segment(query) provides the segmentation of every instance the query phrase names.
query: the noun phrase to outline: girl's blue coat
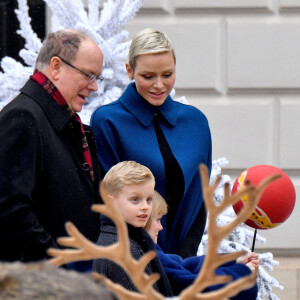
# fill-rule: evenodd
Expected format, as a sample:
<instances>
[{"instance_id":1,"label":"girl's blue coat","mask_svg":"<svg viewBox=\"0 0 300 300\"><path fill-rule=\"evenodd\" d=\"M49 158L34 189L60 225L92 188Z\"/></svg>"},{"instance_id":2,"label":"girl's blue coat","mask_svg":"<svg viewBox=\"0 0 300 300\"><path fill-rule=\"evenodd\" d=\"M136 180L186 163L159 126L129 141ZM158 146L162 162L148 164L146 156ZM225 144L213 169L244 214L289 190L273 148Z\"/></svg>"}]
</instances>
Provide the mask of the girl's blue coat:
<instances>
[{"instance_id":1,"label":"girl's blue coat","mask_svg":"<svg viewBox=\"0 0 300 300\"><path fill-rule=\"evenodd\" d=\"M135 88L135 84L130 84L118 101L99 107L92 115L91 122L96 139L99 159L105 173L118 162L126 160L134 160L150 168L156 178L156 190L165 197L164 184L164 164L156 137L153 120L157 107L151 105L138 94ZM184 194L177 211L169 237L168 238L164 229L159 236L159 244L167 253L174 253L187 234L197 215L203 202L201 183L198 167L201 162L211 168L211 154L212 150L210 130L207 119L203 113L193 106L178 103L169 96L159 108L164 118L161 123L161 127L170 147L182 170L184 177ZM166 229L165 218L161 222Z\"/></svg>"},{"instance_id":2,"label":"girl's blue coat","mask_svg":"<svg viewBox=\"0 0 300 300\"><path fill-rule=\"evenodd\" d=\"M205 256L196 256L183 259L180 256L172 254L165 254L160 247L156 244L156 251L170 282L174 294L177 295L184 289L193 283L200 271L204 261ZM230 275L234 281L250 274L251 270L244 264L236 263L234 260L221 266L216 269L216 275L223 276ZM247 290L241 292L237 295L230 299L239 300L255 300L257 297L258 289L256 284L255 286ZM210 286L204 290L207 292L213 291L219 289L225 285L222 284Z\"/></svg>"}]
</instances>

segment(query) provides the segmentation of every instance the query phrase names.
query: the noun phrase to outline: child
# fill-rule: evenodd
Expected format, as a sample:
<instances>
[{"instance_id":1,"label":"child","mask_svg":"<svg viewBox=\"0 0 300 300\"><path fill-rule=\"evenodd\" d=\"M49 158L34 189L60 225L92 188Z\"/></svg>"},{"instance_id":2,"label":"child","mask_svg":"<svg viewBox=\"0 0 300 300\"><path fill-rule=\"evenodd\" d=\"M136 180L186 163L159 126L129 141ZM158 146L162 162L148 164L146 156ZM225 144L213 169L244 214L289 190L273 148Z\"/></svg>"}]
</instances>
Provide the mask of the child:
<instances>
[{"instance_id":1,"label":"child","mask_svg":"<svg viewBox=\"0 0 300 300\"><path fill-rule=\"evenodd\" d=\"M157 244L157 240L158 234L163 228L160 221L162 217L166 214L168 209L167 204L161 195L155 191L152 206L152 213L145 227L146 230L154 241L158 255L165 270L171 284L174 294L177 295L184 289L192 283L198 275L204 261L205 256L196 256L183 259L180 256L172 254L165 254ZM249 275L252 269L258 268L259 263L258 254L251 252L238 258L236 262L229 262L217 268L215 273L218 275L230 275L235 280L240 278L240 277ZM256 299L257 295L257 287L256 285L250 289L241 292L236 296L231 299ZM223 286L222 284L208 287L205 291L213 291Z\"/></svg>"},{"instance_id":2,"label":"child","mask_svg":"<svg viewBox=\"0 0 300 300\"><path fill-rule=\"evenodd\" d=\"M137 260L150 250L155 250L155 246L152 240L144 228L151 214L152 208L152 201L154 192L155 180L151 171L146 167L133 161L123 161L112 167L106 174L103 181L105 183L108 194L112 196L115 203L128 226L131 254ZM93 261L93 270L104 275L115 283L118 283L129 290L138 291L125 271L117 264L107 259L97 259ZM146 267L145 272L150 275L153 273L159 273L161 277L152 287L165 296L173 296L170 284L158 257L155 257ZM117 230L114 223L110 219L101 214L100 219L101 226L100 233L97 244L103 246L107 246L117 242L118 238Z\"/></svg>"}]
</instances>

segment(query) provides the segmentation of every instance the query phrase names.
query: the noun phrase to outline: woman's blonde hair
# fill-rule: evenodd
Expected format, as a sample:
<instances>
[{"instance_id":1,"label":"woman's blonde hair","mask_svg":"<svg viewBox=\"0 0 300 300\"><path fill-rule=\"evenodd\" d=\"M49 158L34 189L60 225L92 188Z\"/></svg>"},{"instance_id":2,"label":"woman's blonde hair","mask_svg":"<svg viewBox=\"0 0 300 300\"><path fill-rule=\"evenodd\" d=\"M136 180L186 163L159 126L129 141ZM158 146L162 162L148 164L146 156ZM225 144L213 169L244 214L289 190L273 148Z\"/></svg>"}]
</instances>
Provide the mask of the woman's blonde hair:
<instances>
[{"instance_id":1,"label":"woman's blonde hair","mask_svg":"<svg viewBox=\"0 0 300 300\"><path fill-rule=\"evenodd\" d=\"M136 60L139 55L148 54L160 53L167 52L172 52L174 59L175 64L176 61L175 51L171 42L167 35L157 30L150 28L146 28L135 35L132 40L129 51L129 65L133 72L135 70Z\"/></svg>"},{"instance_id":2,"label":"woman's blonde hair","mask_svg":"<svg viewBox=\"0 0 300 300\"><path fill-rule=\"evenodd\" d=\"M148 231L150 227L154 216L160 215L162 216L166 214L167 214L168 208L167 202L165 200L155 189L154 193L154 197L152 203L152 211L150 216L145 226L145 230Z\"/></svg>"},{"instance_id":3,"label":"woman's blonde hair","mask_svg":"<svg viewBox=\"0 0 300 300\"><path fill-rule=\"evenodd\" d=\"M129 185L142 184L150 180L155 181L154 176L149 168L134 161L123 161L113 166L106 174L103 179L108 193L115 196L122 190L125 185Z\"/></svg>"}]
</instances>

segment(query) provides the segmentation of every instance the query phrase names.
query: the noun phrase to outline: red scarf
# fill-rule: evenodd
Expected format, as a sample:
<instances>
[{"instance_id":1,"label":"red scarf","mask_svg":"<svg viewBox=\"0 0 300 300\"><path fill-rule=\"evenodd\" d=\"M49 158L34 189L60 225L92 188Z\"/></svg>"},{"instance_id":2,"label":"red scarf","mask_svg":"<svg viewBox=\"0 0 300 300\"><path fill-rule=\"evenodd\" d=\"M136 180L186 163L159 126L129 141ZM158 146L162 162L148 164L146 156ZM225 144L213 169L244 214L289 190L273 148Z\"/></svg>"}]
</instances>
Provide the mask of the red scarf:
<instances>
[{"instance_id":1,"label":"red scarf","mask_svg":"<svg viewBox=\"0 0 300 300\"><path fill-rule=\"evenodd\" d=\"M77 113L73 112L67 103L65 99L58 89L56 87L44 74L37 70L36 69L34 73L30 78L36 82L47 91L47 93L51 95L53 99L69 113L71 117L80 123L82 136L82 149L84 157L86 162L89 166L89 173L92 181L94 181L94 173L93 171L91 157L87 140L80 117Z\"/></svg>"}]
</instances>

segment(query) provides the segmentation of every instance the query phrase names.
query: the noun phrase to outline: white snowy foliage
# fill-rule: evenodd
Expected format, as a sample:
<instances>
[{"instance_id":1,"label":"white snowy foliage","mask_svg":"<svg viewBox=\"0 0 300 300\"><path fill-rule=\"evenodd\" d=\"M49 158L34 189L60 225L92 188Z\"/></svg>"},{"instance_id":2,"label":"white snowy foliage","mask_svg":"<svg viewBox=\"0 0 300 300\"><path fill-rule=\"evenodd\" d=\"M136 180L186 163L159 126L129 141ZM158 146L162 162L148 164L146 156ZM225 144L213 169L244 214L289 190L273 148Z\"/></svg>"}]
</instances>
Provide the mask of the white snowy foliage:
<instances>
[{"instance_id":1,"label":"white snowy foliage","mask_svg":"<svg viewBox=\"0 0 300 300\"><path fill-rule=\"evenodd\" d=\"M12 58L8 57L4 57L1 62L1 66L4 72L5 73L0 73L0 101L1 109L5 105L14 97L18 94L19 90L28 79L32 72L32 68L23 66L20 62L18 62Z\"/></svg>"},{"instance_id":2,"label":"white snowy foliage","mask_svg":"<svg viewBox=\"0 0 300 300\"><path fill-rule=\"evenodd\" d=\"M27 0L18 0L19 8L15 10L15 12L17 16L20 23L20 27L17 31L17 33L23 37L26 37L25 42L25 48L27 51L31 51L33 53L38 53L39 50L42 44L36 33L33 31L30 23L31 19L29 15L29 9L27 4Z\"/></svg>"},{"instance_id":3,"label":"white snowy foliage","mask_svg":"<svg viewBox=\"0 0 300 300\"><path fill-rule=\"evenodd\" d=\"M272 253L263 253L265 254L260 254L259 258L260 258L262 267L261 265L259 268L257 282L259 288L257 300L262 300L266 299L275 300L279 300L279 299L276 295L272 293L272 286L276 287L282 290L283 290L283 286L281 286L277 280L269 274L266 270L271 271L273 270L273 266L278 266L279 262L273 260L273 256Z\"/></svg>"},{"instance_id":4,"label":"white snowy foliage","mask_svg":"<svg viewBox=\"0 0 300 300\"><path fill-rule=\"evenodd\" d=\"M279 265L278 261L273 260L273 254L269 252L265 253L259 254L260 264L258 272L257 281L259 293L257 300L280 300L276 295L272 293L272 286L283 289L277 280L267 273L273 271L273 267ZM254 234L253 229L243 223L242 223L232 231L226 239L222 241L218 249L219 253L230 253L242 250L250 253ZM212 162L212 168L210 180L210 185L212 185L220 174L221 178L221 181L214 194L214 201L216 205L222 203L224 196L224 187L225 183L229 184L231 189L232 185L230 177L227 175L221 175L221 170L228 162L226 158L220 158ZM237 217L232 206L230 206L223 211L218 217L216 221L218 226L223 226L232 222ZM207 253L208 242L207 227L206 229L201 242L199 246L197 255L203 255ZM257 234L256 233L256 242L266 243L266 239Z\"/></svg>"},{"instance_id":5,"label":"white snowy foliage","mask_svg":"<svg viewBox=\"0 0 300 300\"><path fill-rule=\"evenodd\" d=\"M90 0L88 4L88 17L90 24L91 27L95 27L98 26L99 19L99 15L100 5L99 7L100 1L98 0Z\"/></svg>"},{"instance_id":6,"label":"white snowy foliage","mask_svg":"<svg viewBox=\"0 0 300 300\"><path fill-rule=\"evenodd\" d=\"M20 50L20 56L28 66L24 66L19 62L9 57L4 57L1 62L1 67L4 73L0 72L0 109L4 106L14 97L18 94L19 90L24 84L32 73L36 58L39 50L42 44L40 40L32 29L30 24L31 20L29 16L27 1L25 0L18 0L19 8L15 10L15 11L20 23L20 27L17 31L22 37L26 37L24 49Z\"/></svg>"}]
</instances>

